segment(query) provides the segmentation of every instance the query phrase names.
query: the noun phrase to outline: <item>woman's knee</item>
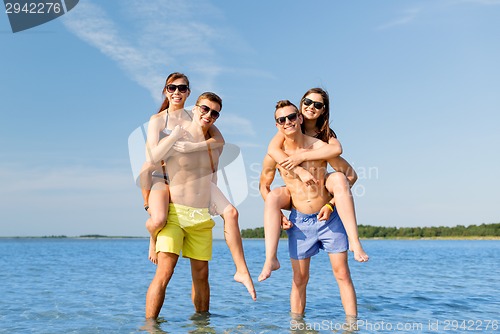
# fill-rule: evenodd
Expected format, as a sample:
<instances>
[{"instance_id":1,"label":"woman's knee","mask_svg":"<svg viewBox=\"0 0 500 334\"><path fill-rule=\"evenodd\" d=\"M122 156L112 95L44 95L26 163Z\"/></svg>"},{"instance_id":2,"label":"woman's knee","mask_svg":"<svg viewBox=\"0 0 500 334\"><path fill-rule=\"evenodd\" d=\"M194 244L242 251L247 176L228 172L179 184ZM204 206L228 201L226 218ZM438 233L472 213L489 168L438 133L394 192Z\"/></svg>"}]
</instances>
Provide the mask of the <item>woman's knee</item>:
<instances>
[{"instance_id":1,"label":"woman's knee","mask_svg":"<svg viewBox=\"0 0 500 334\"><path fill-rule=\"evenodd\" d=\"M267 196L265 201L265 205L269 207L282 208L284 207L282 206L288 206L290 202L290 194L286 187L281 187L279 188L273 189Z\"/></svg>"},{"instance_id":2,"label":"woman's knee","mask_svg":"<svg viewBox=\"0 0 500 334\"><path fill-rule=\"evenodd\" d=\"M225 208L223 213L224 219L228 219L237 220L239 215L238 210L231 204Z\"/></svg>"},{"instance_id":3,"label":"woman's knee","mask_svg":"<svg viewBox=\"0 0 500 334\"><path fill-rule=\"evenodd\" d=\"M346 188L347 189L349 188L349 184L346 175L341 172L335 172L333 173L332 173L327 177L326 184L327 189L331 190L332 189Z\"/></svg>"},{"instance_id":4,"label":"woman's knee","mask_svg":"<svg viewBox=\"0 0 500 334\"><path fill-rule=\"evenodd\" d=\"M149 230L154 230L162 227L166 224L167 216L165 212L159 213L154 213L154 211L151 215L150 219L146 222L146 228Z\"/></svg>"}]
</instances>

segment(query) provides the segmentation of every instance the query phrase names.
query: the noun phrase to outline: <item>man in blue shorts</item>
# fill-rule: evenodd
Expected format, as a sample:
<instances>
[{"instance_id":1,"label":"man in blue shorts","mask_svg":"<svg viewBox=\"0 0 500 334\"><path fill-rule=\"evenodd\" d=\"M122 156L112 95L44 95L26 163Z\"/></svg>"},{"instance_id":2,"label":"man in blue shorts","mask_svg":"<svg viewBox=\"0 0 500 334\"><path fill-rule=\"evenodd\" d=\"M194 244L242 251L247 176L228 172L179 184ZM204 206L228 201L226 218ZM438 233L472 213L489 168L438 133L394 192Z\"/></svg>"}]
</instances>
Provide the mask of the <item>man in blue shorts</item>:
<instances>
[{"instance_id":1,"label":"man in blue shorts","mask_svg":"<svg viewBox=\"0 0 500 334\"><path fill-rule=\"evenodd\" d=\"M290 297L291 313L303 316L306 303L306 289L309 277L310 258L322 249L328 253L334 274L338 284L342 302L347 318L357 317L357 304L355 290L351 278L347 260L348 241L346 232L338 215L330 203L331 195L325 187L325 177L327 169L327 160L304 161L301 165L319 182L311 184L303 183L297 174L282 167L268 155L264 159L260 182L260 189L264 198L270 193L277 167L291 196L292 202L292 211L289 219L294 225L287 231L288 235L289 249L293 272L292 288ZM277 102L275 113L276 125L278 129L284 136L284 151L289 155L315 150L327 144L320 140L303 134L301 130L302 116L298 111L297 107L287 100ZM329 210L321 209L326 206Z\"/></svg>"}]
</instances>

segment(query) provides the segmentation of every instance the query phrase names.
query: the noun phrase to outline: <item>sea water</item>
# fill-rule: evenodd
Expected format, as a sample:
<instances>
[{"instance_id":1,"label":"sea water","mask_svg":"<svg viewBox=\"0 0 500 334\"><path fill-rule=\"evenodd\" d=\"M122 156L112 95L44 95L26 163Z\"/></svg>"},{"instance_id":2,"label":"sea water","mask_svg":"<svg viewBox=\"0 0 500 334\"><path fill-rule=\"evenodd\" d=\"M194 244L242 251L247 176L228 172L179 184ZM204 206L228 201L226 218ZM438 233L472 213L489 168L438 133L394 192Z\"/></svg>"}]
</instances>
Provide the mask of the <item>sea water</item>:
<instances>
[{"instance_id":1,"label":"sea water","mask_svg":"<svg viewBox=\"0 0 500 334\"><path fill-rule=\"evenodd\" d=\"M363 244L371 260L366 263L356 263L350 254L350 267L358 298L358 328L354 331L344 325L344 313L327 254L321 252L312 259L310 280L308 285L306 315L298 321L289 315L289 297L292 273L287 253L286 239L280 242L279 255L282 267L263 283L256 282L264 259L264 244L262 240L244 240L244 248L248 264L255 282L257 301L252 301L244 286L233 281L234 266L225 241L214 241L213 259L210 263L211 302L210 315L195 315L190 296L191 286L189 260L181 258L167 290L167 295L158 323L153 326L144 320L145 295L156 267L147 260L148 239L2 238L0 242L0 333L317 333L449 333L476 332L491 333L500 332L500 241L488 240L364 240Z\"/></svg>"}]
</instances>

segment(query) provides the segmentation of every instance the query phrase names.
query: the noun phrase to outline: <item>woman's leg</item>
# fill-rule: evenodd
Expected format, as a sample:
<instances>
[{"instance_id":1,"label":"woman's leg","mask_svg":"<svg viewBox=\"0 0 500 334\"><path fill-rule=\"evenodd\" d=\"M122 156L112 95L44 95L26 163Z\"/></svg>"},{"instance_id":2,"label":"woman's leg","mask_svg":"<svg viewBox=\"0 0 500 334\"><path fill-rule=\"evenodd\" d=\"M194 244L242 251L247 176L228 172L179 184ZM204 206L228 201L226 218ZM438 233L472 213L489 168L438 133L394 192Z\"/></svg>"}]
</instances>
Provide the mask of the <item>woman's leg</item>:
<instances>
[{"instance_id":1,"label":"woman's leg","mask_svg":"<svg viewBox=\"0 0 500 334\"><path fill-rule=\"evenodd\" d=\"M335 172L328 175L326 182L326 187L330 193L334 196L335 202L335 206L345 228L349 239L349 247L354 253L354 259L361 262L368 261L369 257L364 251L359 239L355 209L353 198L348 181L344 173Z\"/></svg>"},{"instance_id":2,"label":"woman's leg","mask_svg":"<svg viewBox=\"0 0 500 334\"><path fill-rule=\"evenodd\" d=\"M258 278L258 281L262 281L270 277L272 272L280 268L280 264L277 255L277 251L279 240L281 233L281 227L283 219L285 219L280 209L289 209L290 207L291 198L290 193L286 187L280 187L272 190L266 197L264 209L264 225L265 239L266 259L261 273ZM290 223L287 219L286 222Z\"/></svg>"},{"instance_id":3,"label":"woman's leg","mask_svg":"<svg viewBox=\"0 0 500 334\"><path fill-rule=\"evenodd\" d=\"M160 230L165 226L168 214L169 198L169 189L167 184L163 180L154 182L148 200L150 217L146 222L146 227L150 235L149 256L149 260L155 264L157 264L158 259L156 249L156 237Z\"/></svg>"},{"instance_id":4,"label":"woman's leg","mask_svg":"<svg viewBox=\"0 0 500 334\"><path fill-rule=\"evenodd\" d=\"M210 210L213 215L219 215L223 218L224 224L224 237L231 254L236 267L236 272L234 276L235 281L243 284L247 289L253 300L256 300L256 294L252 279L249 272L245 258L244 253L238 220L239 218L239 214L237 210L227 199L219 188L212 182L211 189L211 206Z\"/></svg>"}]
</instances>

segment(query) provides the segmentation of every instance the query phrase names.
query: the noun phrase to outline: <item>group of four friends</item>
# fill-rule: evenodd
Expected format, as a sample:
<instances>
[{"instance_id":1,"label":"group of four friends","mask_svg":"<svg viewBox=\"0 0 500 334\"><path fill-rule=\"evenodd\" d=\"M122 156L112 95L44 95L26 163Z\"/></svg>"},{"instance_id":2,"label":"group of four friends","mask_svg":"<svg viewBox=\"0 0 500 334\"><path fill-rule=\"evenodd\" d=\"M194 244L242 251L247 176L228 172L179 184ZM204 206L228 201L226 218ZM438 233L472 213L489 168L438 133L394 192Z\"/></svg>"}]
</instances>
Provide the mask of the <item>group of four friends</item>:
<instances>
[{"instance_id":1,"label":"group of four friends","mask_svg":"<svg viewBox=\"0 0 500 334\"><path fill-rule=\"evenodd\" d=\"M208 312L210 296L208 261L212 258L212 229L215 224L210 216L219 214L224 220L224 236L236 267L235 280L245 286L252 298L256 300L255 288L246 263L238 221L238 212L216 185L218 161L225 142L221 133L214 124L221 114L222 100L216 93L206 92L199 96L192 111L183 107L191 92L188 77L175 71L168 76L162 92L165 97L159 112L151 117L148 128L146 147L146 160L141 171L140 180L145 209L150 216L145 225L150 234L149 259L158 266L146 295L146 319L157 319L164 301L166 290L180 255L190 259L192 279L192 300L196 312ZM350 189L357 178L355 171L341 156L342 148L329 124L329 95L322 88L312 88L305 93L298 108L288 100L278 101L274 116L278 132L271 141L264 159L260 179L260 190L264 201L265 263L257 280L262 281L270 277L272 272L281 267L276 254L282 227L286 230L293 273L290 304L292 314L303 315L306 303L306 289L309 277L310 258L322 249L328 253L346 316L355 318L357 314L356 294L349 272L347 250L353 251L355 260L364 262L369 260L359 240L353 199ZM286 186L270 189L277 169ZM283 216L282 209L291 210L289 218ZM327 172L327 163L335 172Z\"/></svg>"}]
</instances>

